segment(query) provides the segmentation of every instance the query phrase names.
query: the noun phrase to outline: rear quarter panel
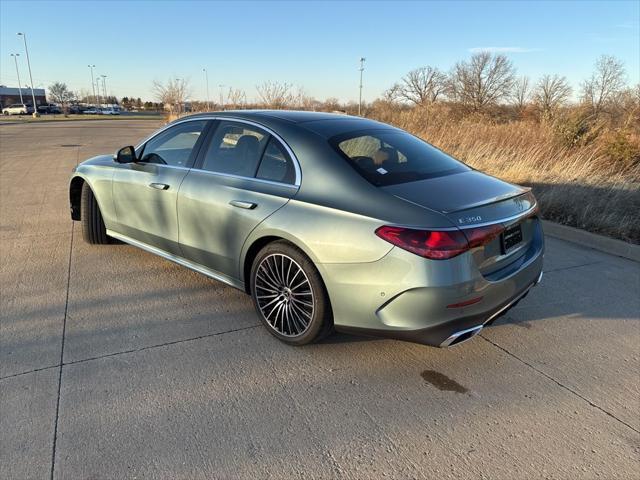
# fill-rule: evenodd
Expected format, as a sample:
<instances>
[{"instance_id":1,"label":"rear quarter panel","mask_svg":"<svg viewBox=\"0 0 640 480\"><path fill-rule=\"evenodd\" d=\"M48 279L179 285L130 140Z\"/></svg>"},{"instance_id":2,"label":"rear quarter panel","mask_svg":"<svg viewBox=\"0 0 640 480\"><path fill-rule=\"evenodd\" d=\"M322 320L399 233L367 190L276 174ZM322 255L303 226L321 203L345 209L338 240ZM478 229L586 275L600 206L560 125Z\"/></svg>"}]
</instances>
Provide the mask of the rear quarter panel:
<instances>
[{"instance_id":1,"label":"rear quarter panel","mask_svg":"<svg viewBox=\"0 0 640 480\"><path fill-rule=\"evenodd\" d=\"M375 235L375 231L382 223L378 220L368 217L332 208L299 201L294 198L258 226L251 234L245 244L245 255L248 247L261 237L274 236L285 238L303 250L308 257L316 264L329 263L352 263L375 262L391 250L392 246Z\"/></svg>"}]
</instances>

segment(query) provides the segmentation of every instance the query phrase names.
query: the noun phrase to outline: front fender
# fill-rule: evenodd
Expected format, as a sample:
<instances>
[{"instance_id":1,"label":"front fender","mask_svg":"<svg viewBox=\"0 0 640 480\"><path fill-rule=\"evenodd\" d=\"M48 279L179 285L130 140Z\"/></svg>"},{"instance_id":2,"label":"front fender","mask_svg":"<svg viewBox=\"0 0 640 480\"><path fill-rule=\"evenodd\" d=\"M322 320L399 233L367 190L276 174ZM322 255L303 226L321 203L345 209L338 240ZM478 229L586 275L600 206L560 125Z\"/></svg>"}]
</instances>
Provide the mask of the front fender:
<instances>
[{"instance_id":1,"label":"front fender","mask_svg":"<svg viewBox=\"0 0 640 480\"><path fill-rule=\"evenodd\" d=\"M112 190L113 168L97 165L81 165L75 168L69 183L69 193L70 197L72 219L79 220L81 214L79 206L80 204L80 196L82 183L87 183L93 192L99 207L106 227L110 229L117 224L113 199Z\"/></svg>"}]
</instances>

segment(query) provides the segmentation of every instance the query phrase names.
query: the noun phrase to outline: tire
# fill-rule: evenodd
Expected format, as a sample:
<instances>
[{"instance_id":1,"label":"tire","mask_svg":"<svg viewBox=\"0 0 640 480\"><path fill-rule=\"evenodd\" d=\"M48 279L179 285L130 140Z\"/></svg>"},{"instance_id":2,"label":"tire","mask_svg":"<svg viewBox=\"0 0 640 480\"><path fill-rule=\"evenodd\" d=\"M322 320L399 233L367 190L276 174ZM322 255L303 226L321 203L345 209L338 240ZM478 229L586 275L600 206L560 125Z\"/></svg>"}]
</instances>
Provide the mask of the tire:
<instances>
[{"instance_id":1,"label":"tire","mask_svg":"<svg viewBox=\"0 0 640 480\"><path fill-rule=\"evenodd\" d=\"M299 346L319 341L333 331L333 316L329 298L324 284L316 267L304 253L286 241L275 241L264 247L255 258L250 272L250 291L257 314L269 332L284 343Z\"/></svg>"},{"instance_id":2,"label":"tire","mask_svg":"<svg viewBox=\"0 0 640 480\"><path fill-rule=\"evenodd\" d=\"M106 233L106 229L104 223L98 204L92 191L88 184L84 182L82 187L81 196L81 218L83 239L90 244L109 244L109 238Z\"/></svg>"}]
</instances>

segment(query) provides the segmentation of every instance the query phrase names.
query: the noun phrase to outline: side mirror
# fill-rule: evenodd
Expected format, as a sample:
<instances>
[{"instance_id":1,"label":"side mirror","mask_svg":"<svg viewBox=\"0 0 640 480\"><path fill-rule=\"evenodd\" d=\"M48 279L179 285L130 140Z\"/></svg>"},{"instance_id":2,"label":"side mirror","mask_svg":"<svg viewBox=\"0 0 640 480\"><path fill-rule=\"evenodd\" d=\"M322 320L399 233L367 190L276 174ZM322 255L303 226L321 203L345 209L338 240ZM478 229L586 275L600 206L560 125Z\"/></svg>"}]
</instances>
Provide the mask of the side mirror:
<instances>
[{"instance_id":1,"label":"side mirror","mask_svg":"<svg viewBox=\"0 0 640 480\"><path fill-rule=\"evenodd\" d=\"M122 164L135 162L137 160L135 150L133 146L126 146L117 151L116 155L114 157L115 161Z\"/></svg>"}]
</instances>

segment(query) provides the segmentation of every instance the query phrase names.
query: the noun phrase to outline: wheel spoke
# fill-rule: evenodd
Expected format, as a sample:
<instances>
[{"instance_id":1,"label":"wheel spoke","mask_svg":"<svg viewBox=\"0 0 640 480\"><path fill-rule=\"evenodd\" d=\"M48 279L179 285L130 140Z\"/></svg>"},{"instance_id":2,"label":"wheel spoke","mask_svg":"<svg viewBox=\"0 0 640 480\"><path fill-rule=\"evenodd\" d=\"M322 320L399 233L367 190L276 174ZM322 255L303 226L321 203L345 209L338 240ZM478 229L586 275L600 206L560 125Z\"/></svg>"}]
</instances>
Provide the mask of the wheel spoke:
<instances>
[{"instance_id":1,"label":"wheel spoke","mask_svg":"<svg viewBox=\"0 0 640 480\"><path fill-rule=\"evenodd\" d=\"M286 284L287 286L291 285L290 278L289 280L291 269L293 262L291 259L287 259L289 260L289 265L287 270L286 279Z\"/></svg>"},{"instance_id":2,"label":"wheel spoke","mask_svg":"<svg viewBox=\"0 0 640 480\"><path fill-rule=\"evenodd\" d=\"M299 306L294 302L291 303L291 304L296 311L305 316L310 320L312 316L312 314L308 312ZM305 318L303 317L301 316L301 318Z\"/></svg>"},{"instance_id":3,"label":"wheel spoke","mask_svg":"<svg viewBox=\"0 0 640 480\"><path fill-rule=\"evenodd\" d=\"M266 308L270 305L280 300L280 298L279 296L275 298L261 307L262 309Z\"/></svg>"},{"instance_id":4,"label":"wheel spoke","mask_svg":"<svg viewBox=\"0 0 640 480\"><path fill-rule=\"evenodd\" d=\"M277 280L275 279L270 271L262 265L261 265L257 272L263 272L263 281L264 281L269 284L272 288L278 289L279 288L279 284Z\"/></svg>"},{"instance_id":5,"label":"wheel spoke","mask_svg":"<svg viewBox=\"0 0 640 480\"><path fill-rule=\"evenodd\" d=\"M302 282L298 283L295 287L291 287L291 290L294 291L301 287L302 285L307 284L309 283L307 279L305 278Z\"/></svg>"},{"instance_id":6,"label":"wheel spoke","mask_svg":"<svg viewBox=\"0 0 640 480\"><path fill-rule=\"evenodd\" d=\"M272 298L277 297L280 295L277 293L272 293L274 294L260 295L256 295L256 297L260 299L265 298Z\"/></svg>"},{"instance_id":7,"label":"wheel spoke","mask_svg":"<svg viewBox=\"0 0 640 480\"><path fill-rule=\"evenodd\" d=\"M304 321L304 319L296 312L295 308L292 304L290 309L292 313L292 317L297 325L298 325L298 331L304 331L306 328L308 322Z\"/></svg>"},{"instance_id":8,"label":"wheel spoke","mask_svg":"<svg viewBox=\"0 0 640 480\"><path fill-rule=\"evenodd\" d=\"M310 308L313 308L313 304L304 300L298 299L294 299L293 302L296 303L306 306Z\"/></svg>"}]
</instances>

